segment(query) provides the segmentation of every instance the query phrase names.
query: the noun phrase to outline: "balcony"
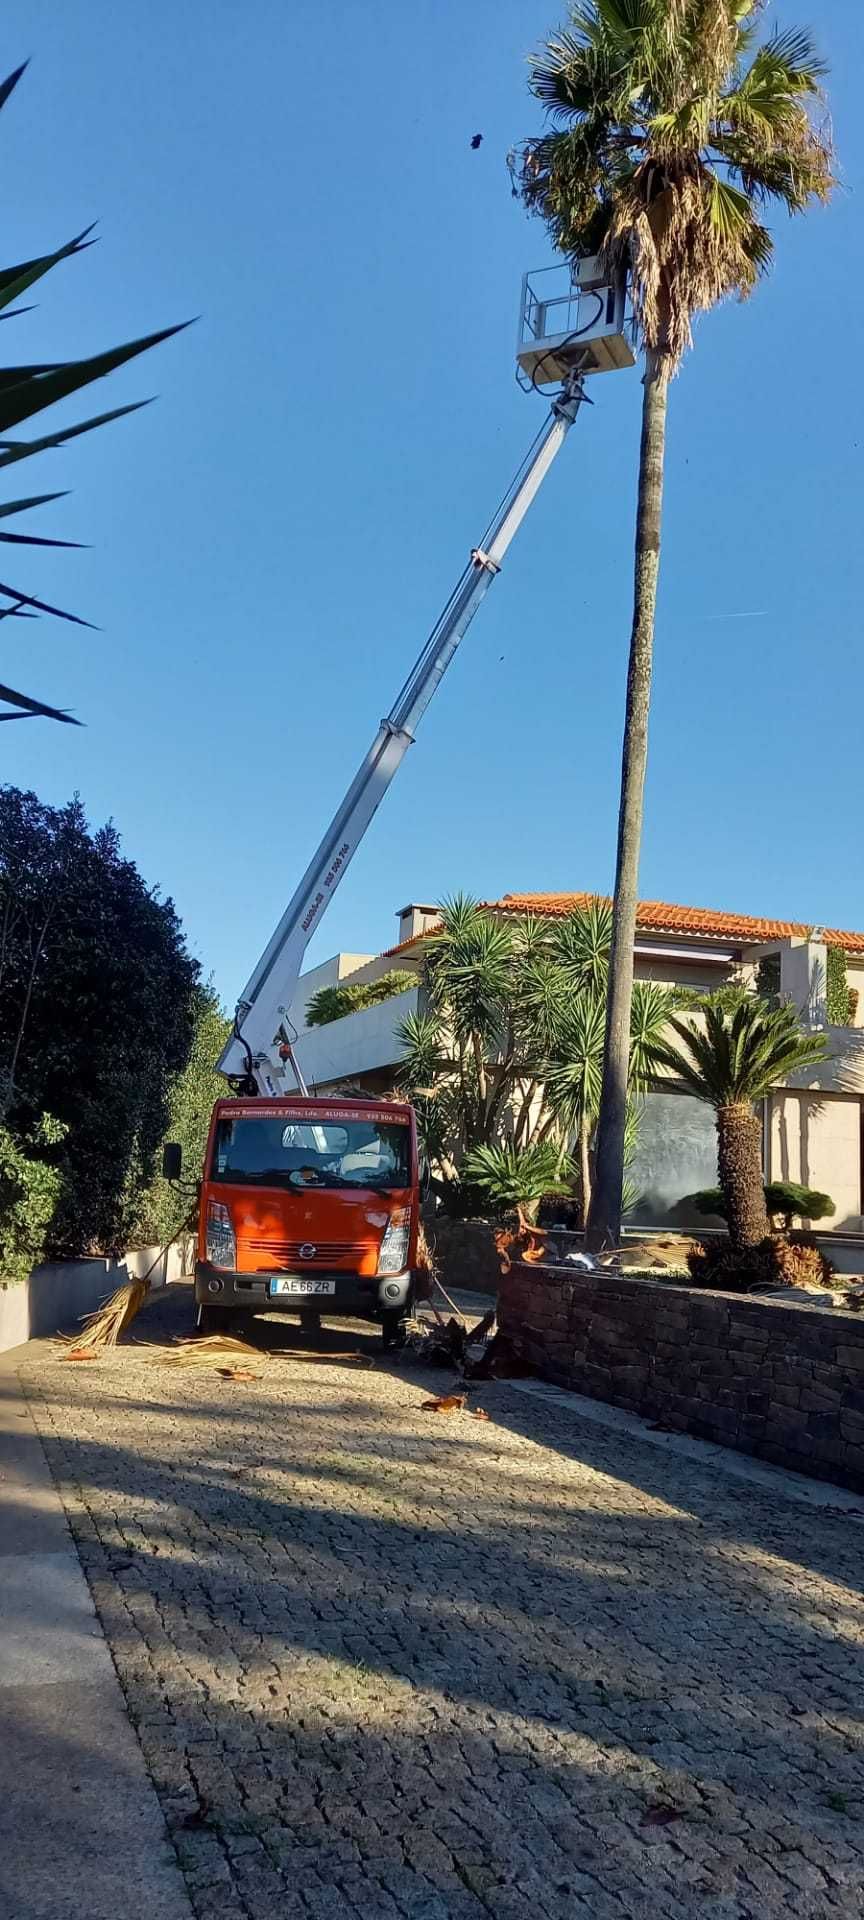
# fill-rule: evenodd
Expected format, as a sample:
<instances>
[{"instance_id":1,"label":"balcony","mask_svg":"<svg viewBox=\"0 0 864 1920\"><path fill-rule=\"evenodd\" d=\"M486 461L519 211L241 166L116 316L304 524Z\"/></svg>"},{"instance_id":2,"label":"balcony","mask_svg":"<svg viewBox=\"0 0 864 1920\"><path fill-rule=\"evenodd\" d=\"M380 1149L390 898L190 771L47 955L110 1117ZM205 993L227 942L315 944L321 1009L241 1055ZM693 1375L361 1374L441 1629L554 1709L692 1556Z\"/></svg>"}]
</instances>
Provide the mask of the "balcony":
<instances>
[{"instance_id":1,"label":"balcony","mask_svg":"<svg viewBox=\"0 0 864 1920\"><path fill-rule=\"evenodd\" d=\"M300 1033L296 1047L297 1057L309 1089L343 1080L351 1081L364 1074L394 1068L402 1055L396 1032L399 1024L408 1014L418 1011L420 989L416 981L402 993L319 1027L308 1028Z\"/></svg>"}]
</instances>

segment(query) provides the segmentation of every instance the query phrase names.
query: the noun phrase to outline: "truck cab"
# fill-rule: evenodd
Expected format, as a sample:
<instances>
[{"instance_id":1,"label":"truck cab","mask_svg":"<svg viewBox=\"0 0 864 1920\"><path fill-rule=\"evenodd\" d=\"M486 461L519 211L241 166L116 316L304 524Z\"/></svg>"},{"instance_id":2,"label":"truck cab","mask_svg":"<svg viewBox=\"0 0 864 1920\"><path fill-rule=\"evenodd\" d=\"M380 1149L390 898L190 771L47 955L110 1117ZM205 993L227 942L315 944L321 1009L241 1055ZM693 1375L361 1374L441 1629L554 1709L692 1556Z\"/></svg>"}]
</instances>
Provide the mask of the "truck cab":
<instances>
[{"instance_id":1,"label":"truck cab","mask_svg":"<svg viewBox=\"0 0 864 1920\"><path fill-rule=\"evenodd\" d=\"M386 1344L393 1344L414 1304L420 1189L416 1123L412 1107L397 1100L299 1096L218 1100L211 1119L200 1196L195 1287L200 1326L213 1330L238 1311L299 1312L305 1325L325 1312L380 1322Z\"/></svg>"}]
</instances>

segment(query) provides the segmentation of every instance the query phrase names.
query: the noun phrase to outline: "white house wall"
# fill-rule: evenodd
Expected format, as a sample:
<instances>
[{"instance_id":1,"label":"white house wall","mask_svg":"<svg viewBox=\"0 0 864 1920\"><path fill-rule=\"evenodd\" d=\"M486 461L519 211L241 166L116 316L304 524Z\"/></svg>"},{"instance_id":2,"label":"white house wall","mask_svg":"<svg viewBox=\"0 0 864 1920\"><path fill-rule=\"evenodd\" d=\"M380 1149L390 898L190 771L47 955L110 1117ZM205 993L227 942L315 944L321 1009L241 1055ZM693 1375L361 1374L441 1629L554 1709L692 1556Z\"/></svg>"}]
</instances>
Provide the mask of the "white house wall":
<instances>
[{"instance_id":1,"label":"white house wall","mask_svg":"<svg viewBox=\"0 0 864 1920\"><path fill-rule=\"evenodd\" d=\"M402 1052L397 1035L398 1026L408 1013L417 1011L420 990L416 984L403 993L379 1003L346 1015L321 1027L308 1029L300 1034L296 1050L304 1077L310 1088L345 1080L351 1081L362 1074L394 1066Z\"/></svg>"},{"instance_id":2,"label":"white house wall","mask_svg":"<svg viewBox=\"0 0 864 1920\"><path fill-rule=\"evenodd\" d=\"M770 1099L768 1178L794 1181L829 1194L835 1203L836 1213L822 1224L827 1230L859 1230L861 1222L861 1108L858 1099L833 1098L786 1090L773 1093Z\"/></svg>"}]
</instances>

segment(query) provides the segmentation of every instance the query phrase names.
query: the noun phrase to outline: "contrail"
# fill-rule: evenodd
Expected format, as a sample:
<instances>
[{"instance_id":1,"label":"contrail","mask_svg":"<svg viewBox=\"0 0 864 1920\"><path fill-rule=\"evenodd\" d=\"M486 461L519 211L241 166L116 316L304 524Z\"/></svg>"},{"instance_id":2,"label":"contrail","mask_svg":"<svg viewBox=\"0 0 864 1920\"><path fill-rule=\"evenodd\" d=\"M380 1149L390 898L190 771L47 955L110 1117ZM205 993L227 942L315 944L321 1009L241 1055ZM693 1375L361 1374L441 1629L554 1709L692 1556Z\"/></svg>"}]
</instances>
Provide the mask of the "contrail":
<instances>
[{"instance_id":1,"label":"contrail","mask_svg":"<svg viewBox=\"0 0 864 1920\"><path fill-rule=\"evenodd\" d=\"M695 617L706 621L741 620L755 618L768 617L770 610L755 610L749 611L698 616Z\"/></svg>"}]
</instances>

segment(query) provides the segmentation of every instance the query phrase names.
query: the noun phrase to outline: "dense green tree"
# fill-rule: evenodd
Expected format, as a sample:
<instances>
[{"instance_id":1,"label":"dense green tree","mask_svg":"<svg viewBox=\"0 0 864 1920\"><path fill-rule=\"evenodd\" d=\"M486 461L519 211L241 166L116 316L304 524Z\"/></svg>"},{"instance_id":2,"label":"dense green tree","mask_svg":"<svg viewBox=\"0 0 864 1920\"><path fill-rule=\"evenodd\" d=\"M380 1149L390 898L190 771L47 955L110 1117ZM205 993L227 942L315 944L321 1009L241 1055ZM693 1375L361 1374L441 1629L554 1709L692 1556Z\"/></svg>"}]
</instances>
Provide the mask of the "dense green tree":
<instances>
[{"instance_id":1,"label":"dense green tree","mask_svg":"<svg viewBox=\"0 0 864 1920\"><path fill-rule=\"evenodd\" d=\"M157 1176L141 1195L138 1229L142 1241L163 1244L168 1241L193 1203L195 1184L201 1173L210 1118L215 1101L225 1097L228 1087L215 1065L229 1037L232 1023L226 1016L211 985L195 987L192 994L193 1033L187 1062L169 1090L164 1140L177 1141L183 1149L183 1171L179 1187L162 1179L161 1155L157 1155Z\"/></svg>"},{"instance_id":2,"label":"dense green tree","mask_svg":"<svg viewBox=\"0 0 864 1920\"><path fill-rule=\"evenodd\" d=\"M167 1128L169 1088L187 1064L195 1028L199 969L186 950L174 905L146 885L132 862L122 856L117 831L110 825L91 832L78 799L61 808L46 807L34 794L0 788L0 1082L6 1127L23 1143L48 1114L67 1129L59 1159L61 1186L48 1238L55 1249L76 1252L118 1249L134 1230L141 1188L153 1178L155 1154Z\"/></svg>"},{"instance_id":3,"label":"dense green tree","mask_svg":"<svg viewBox=\"0 0 864 1920\"><path fill-rule=\"evenodd\" d=\"M532 1154L524 1169L525 1192L534 1188L540 1170L560 1163L572 1140L578 1165L574 1178L584 1218L590 1192L594 1136L598 1112L611 918L607 904L598 901L558 920L493 915L462 895L443 904L439 931L423 941L424 1008L401 1023L402 1079L416 1107L445 1203L471 1207L478 1192L497 1203L505 1184L514 1193L523 1177L516 1166L520 1155ZM632 1000L631 1097L645 1091L657 1061L660 1040L673 1005L671 993L651 982L638 982ZM630 1106L630 1143L637 1115Z\"/></svg>"}]
</instances>

